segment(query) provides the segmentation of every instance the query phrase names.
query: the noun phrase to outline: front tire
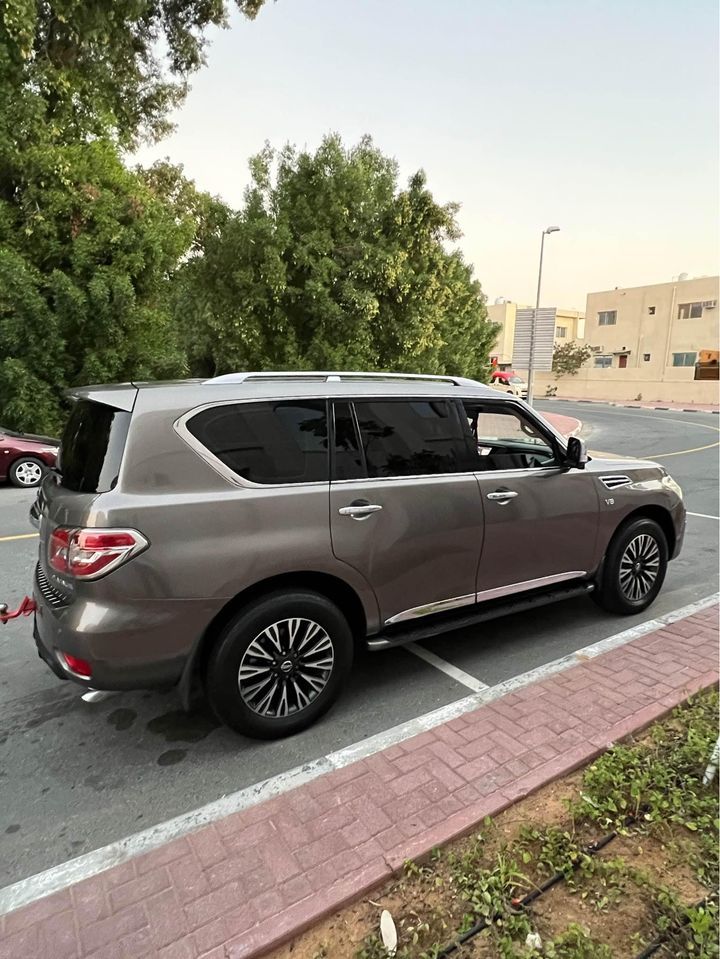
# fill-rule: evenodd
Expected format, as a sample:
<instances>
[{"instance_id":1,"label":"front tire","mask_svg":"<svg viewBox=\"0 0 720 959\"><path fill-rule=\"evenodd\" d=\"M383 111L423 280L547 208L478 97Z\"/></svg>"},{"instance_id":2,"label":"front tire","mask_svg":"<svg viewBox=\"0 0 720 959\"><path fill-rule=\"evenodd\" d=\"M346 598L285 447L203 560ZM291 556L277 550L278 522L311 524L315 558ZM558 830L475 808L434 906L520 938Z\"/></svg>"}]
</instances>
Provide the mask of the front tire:
<instances>
[{"instance_id":1,"label":"front tire","mask_svg":"<svg viewBox=\"0 0 720 959\"><path fill-rule=\"evenodd\" d=\"M42 462L34 457L28 456L23 456L11 465L8 476L12 485L21 488L31 488L39 486L43 479L45 468Z\"/></svg>"},{"instance_id":2,"label":"front tire","mask_svg":"<svg viewBox=\"0 0 720 959\"><path fill-rule=\"evenodd\" d=\"M205 679L206 693L212 708L223 723L245 735L265 739L279 738L298 732L311 724L327 711L339 695L350 671L353 655L353 637L347 621L339 609L323 595L304 590L271 593L250 604L230 621L219 636L208 661Z\"/></svg>"},{"instance_id":3,"label":"front tire","mask_svg":"<svg viewBox=\"0 0 720 959\"><path fill-rule=\"evenodd\" d=\"M612 540L606 554L599 583L591 595L595 602L606 610L622 615L632 615L642 612L654 602L663 584L666 575L669 551L666 536L657 522L647 518L640 518L628 522L619 528Z\"/></svg>"}]
</instances>

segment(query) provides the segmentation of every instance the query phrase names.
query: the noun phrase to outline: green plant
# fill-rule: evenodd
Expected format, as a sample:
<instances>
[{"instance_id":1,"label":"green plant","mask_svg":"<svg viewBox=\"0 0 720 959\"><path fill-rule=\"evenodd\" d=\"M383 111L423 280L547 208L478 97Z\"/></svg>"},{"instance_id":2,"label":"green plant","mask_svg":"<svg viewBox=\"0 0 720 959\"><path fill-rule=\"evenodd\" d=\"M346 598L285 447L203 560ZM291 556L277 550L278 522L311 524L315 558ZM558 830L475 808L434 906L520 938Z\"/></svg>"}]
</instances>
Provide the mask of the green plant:
<instances>
[{"instance_id":1,"label":"green plant","mask_svg":"<svg viewBox=\"0 0 720 959\"><path fill-rule=\"evenodd\" d=\"M564 375L575 376L582 366L593 354L592 348L587 345L582 345L574 341L554 345L552 368L557 380Z\"/></svg>"},{"instance_id":2,"label":"green plant","mask_svg":"<svg viewBox=\"0 0 720 959\"><path fill-rule=\"evenodd\" d=\"M529 887L528 878L521 872L517 863L503 849L496 854L494 866L489 869L478 868L472 850L455 864L453 878L465 900L472 909L475 918L483 917L489 919L506 912L512 900L518 892Z\"/></svg>"},{"instance_id":3,"label":"green plant","mask_svg":"<svg viewBox=\"0 0 720 959\"><path fill-rule=\"evenodd\" d=\"M565 932L551 941L545 944L542 955L550 959L612 959L612 952L608 946L599 942L591 937L587 930L575 923L571 923Z\"/></svg>"},{"instance_id":4,"label":"green plant","mask_svg":"<svg viewBox=\"0 0 720 959\"><path fill-rule=\"evenodd\" d=\"M702 784L702 773L717 733L718 695L715 689L677 709L669 721L655 725L643 742L617 745L589 766L583 778L583 793L574 810L575 814L597 822L603 827L627 831L629 819L635 828L650 828L664 835L669 827L679 827L694 837L690 857L699 879L709 886L716 886L718 871L717 823L718 815L718 797L716 789Z\"/></svg>"}]
</instances>

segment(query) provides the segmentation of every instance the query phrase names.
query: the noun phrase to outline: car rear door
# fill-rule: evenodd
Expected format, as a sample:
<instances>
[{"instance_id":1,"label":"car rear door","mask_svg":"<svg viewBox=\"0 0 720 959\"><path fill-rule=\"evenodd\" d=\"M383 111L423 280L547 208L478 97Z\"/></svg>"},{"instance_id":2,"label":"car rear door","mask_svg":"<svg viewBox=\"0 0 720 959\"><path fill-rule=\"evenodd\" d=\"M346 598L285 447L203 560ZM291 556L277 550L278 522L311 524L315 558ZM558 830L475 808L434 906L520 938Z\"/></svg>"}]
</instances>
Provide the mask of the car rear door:
<instances>
[{"instance_id":1,"label":"car rear door","mask_svg":"<svg viewBox=\"0 0 720 959\"><path fill-rule=\"evenodd\" d=\"M446 398L411 398L358 398L353 402L334 402L330 517L333 552L338 559L360 572L375 590L383 624L400 622L474 603L477 567L482 545L483 512L476 478L469 463L463 425L456 403Z\"/></svg>"},{"instance_id":2,"label":"car rear door","mask_svg":"<svg viewBox=\"0 0 720 959\"><path fill-rule=\"evenodd\" d=\"M561 449L551 431L524 406L506 401L464 400L463 407L477 447L477 474L485 515L484 545L478 571L477 592L478 602L577 578L593 572L597 562L597 543L599 512L598 494L590 476L580 469L567 469L561 462Z\"/></svg>"}]
</instances>

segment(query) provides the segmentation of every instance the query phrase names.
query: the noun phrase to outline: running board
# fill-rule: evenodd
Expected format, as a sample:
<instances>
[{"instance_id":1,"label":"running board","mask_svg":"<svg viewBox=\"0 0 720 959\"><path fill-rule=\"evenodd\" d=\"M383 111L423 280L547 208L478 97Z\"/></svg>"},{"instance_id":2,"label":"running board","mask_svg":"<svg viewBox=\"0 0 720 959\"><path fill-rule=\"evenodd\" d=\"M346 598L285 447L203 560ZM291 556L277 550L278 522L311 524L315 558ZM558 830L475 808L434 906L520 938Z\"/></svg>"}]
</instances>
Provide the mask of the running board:
<instances>
[{"instance_id":1,"label":"running board","mask_svg":"<svg viewBox=\"0 0 720 959\"><path fill-rule=\"evenodd\" d=\"M392 627L367 639L366 643L368 651L378 651L432 638L438 635L515 613L519 613L563 600L587 595L595 588L593 583L583 582L578 584L539 593L518 595L514 599L487 602L474 607L474 612L463 614L436 614L424 618L422 625L398 627Z\"/></svg>"}]
</instances>

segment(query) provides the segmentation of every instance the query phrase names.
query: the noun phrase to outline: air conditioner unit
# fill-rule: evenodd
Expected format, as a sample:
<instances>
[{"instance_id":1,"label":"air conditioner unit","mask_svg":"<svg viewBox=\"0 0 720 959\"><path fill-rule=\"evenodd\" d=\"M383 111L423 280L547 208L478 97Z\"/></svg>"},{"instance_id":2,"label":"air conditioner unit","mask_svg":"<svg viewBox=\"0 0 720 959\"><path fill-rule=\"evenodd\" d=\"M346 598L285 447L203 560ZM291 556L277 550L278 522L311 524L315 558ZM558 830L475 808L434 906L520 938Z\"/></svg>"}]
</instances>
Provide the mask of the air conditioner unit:
<instances>
[{"instance_id":1,"label":"air conditioner unit","mask_svg":"<svg viewBox=\"0 0 720 959\"><path fill-rule=\"evenodd\" d=\"M717 301L715 300L712 300L708 301L704 301L701 306L705 309L711 309L716 307L717 305Z\"/></svg>"},{"instance_id":2,"label":"air conditioner unit","mask_svg":"<svg viewBox=\"0 0 720 959\"><path fill-rule=\"evenodd\" d=\"M604 347L602 346L590 346L591 351L594 353L603 353L604 351Z\"/></svg>"}]
</instances>

